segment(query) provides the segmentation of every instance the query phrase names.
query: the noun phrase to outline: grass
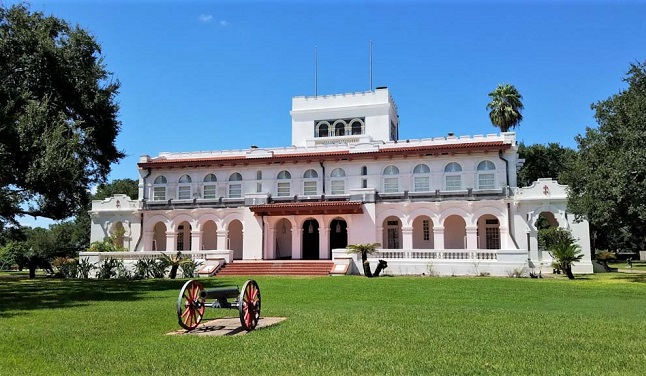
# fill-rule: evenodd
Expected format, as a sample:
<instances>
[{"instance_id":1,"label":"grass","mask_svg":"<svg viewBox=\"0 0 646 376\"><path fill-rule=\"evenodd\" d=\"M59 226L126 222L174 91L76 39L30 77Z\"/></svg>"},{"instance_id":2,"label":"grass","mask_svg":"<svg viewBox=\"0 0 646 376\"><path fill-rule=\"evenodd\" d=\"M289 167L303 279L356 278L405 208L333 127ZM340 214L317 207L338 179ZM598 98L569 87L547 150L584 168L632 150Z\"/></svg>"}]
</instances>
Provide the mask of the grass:
<instances>
[{"instance_id":1,"label":"grass","mask_svg":"<svg viewBox=\"0 0 646 376\"><path fill-rule=\"evenodd\" d=\"M241 337L168 336L164 334L178 329L175 305L183 280L114 281L0 278L0 374L41 374L56 375L107 374L114 375L151 374L318 374L642 374L646 366L646 276L615 273L582 277L574 281L557 278L546 279L385 277L374 279L359 277L298 278L294 277L257 277L263 296L263 316L286 316L287 320L276 326L255 331ZM244 278L217 278L204 280L207 287L244 283ZM236 315L236 311L207 309L205 319Z\"/></svg>"},{"instance_id":2,"label":"grass","mask_svg":"<svg viewBox=\"0 0 646 376\"><path fill-rule=\"evenodd\" d=\"M612 268L614 268L630 270L630 267L628 266L626 261L612 261L607 264ZM642 270L646 271L646 261L633 261L632 264L632 269L635 270Z\"/></svg>"}]
</instances>

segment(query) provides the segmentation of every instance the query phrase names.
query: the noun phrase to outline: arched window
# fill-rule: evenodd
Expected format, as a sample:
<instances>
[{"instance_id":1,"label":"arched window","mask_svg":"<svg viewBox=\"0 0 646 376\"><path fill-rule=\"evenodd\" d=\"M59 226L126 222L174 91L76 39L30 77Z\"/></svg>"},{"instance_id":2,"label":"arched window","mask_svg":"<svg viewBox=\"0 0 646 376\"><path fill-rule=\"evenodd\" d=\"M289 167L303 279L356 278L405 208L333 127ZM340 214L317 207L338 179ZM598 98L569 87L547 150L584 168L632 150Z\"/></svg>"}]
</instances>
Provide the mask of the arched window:
<instances>
[{"instance_id":1,"label":"arched window","mask_svg":"<svg viewBox=\"0 0 646 376\"><path fill-rule=\"evenodd\" d=\"M345 194L345 184L346 176L345 171L341 168L335 168L330 174L331 194Z\"/></svg>"},{"instance_id":2,"label":"arched window","mask_svg":"<svg viewBox=\"0 0 646 376\"><path fill-rule=\"evenodd\" d=\"M162 201L166 200L166 188L167 180L164 175L159 175L161 176L156 177L153 183L153 201Z\"/></svg>"},{"instance_id":3,"label":"arched window","mask_svg":"<svg viewBox=\"0 0 646 376\"><path fill-rule=\"evenodd\" d=\"M384 178L384 182L383 186L384 188L384 193L392 193L399 192L399 170L395 165L390 165L385 168L383 172Z\"/></svg>"},{"instance_id":4,"label":"arched window","mask_svg":"<svg viewBox=\"0 0 646 376\"><path fill-rule=\"evenodd\" d=\"M290 194L290 183L291 175L288 171L284 170L280 172L279 172L277 176L278 181L277 184L277 196L282 197L289 196Z\"/></svg>"},{"instance_id":5,"label":"arched window","mask_svg":"<svg viewBox=\"0 0 646 376\"><path fill-rule=\"evenodd\" d=\"M430 191L430 168L425 164L418 164L413 170L414 179L413 183L414 191L417 192L426 192Z\"/></svg>"},{"instance_id":6,"label":"arched window","mask_svg":"<svg viewBox=\"0 0 646 376\"><path fill-rule=\"evenodd\" d=\"M303 178L303 194L307 196L316 195L318 194L318 188L317 190L318 180L318 174L314 169L309 169L304 173Z\"/></svg>"},{"instance_id":7,"label":"arched window","mask_svg":"<svg viewBox=\"0 0 646 376\"><path fill-rule=\"evenodd\" d=\"M178 197L176 197L180 200L186 200L191 199L191 184L192 180L190 176L185 174L181 176L178 182Z\"/></svg>"},{"instance_id":8,"label":"arched window","mask_svg":"<svg viewBox=\"0 0 646 376\"><path fill-rule=\"evenodd\" d=\"M211 173L205 176L203 182L204 182L203 187L203 198L206 199L215 199L216 197L216 185L217 179L216 175L215 175Z\"/></svg>"},{"instance_id":9,"label":"arched window","mask_svg":"<svg viewBox=\"0 0 646 376\"><path fill-rule=\"evenodd\" d=\"M362 166L361 169L361 174L362 176L366 176L367 174L367 166ZM366 178L362 178L361 181L361 187L363 188L367 188L367 180Z\"/></svg>"},{"instance_id":10,"label":"arched window","mask_svg":"<svg viewBox=\"0 0 646 376\"><path fill-rule=\"evenodd\" d=\"M242 198L242 175L236 172L230 175L229 179L228 188L228 198Z\"/></svg>"},{"instance_id":11,"label":"arched window","mask_svg":"<svg viewBox=\"0 0 646 376\"><path fill-rule=\"evenodd\" d=\"M479 163L477 167L477 173L478 189L495 189L495 164L490 161L486 160Z\"/></svg>"},{"instance_id":12,"label":"arched window","mask_svg":"<svg viewBox=\"0 0 646 376\"><path fill-rule=\"evenodd\" d=\"M456 190L462 190L462 168L459 164L455 162L451 162L445 166L444 170L445 176L445 188L447 191Z\"/></svg>"},{"instance_id":13,"label":"arched window","mask_svg":"<svg viewBox=\"0 0 646 376\"><path fill-rule=\"evenodd\" d=\"M324 121L317 124L316 137L328 137L329 135L329 129L330 125L328 122Z\"/></svg>"},{"instance_id":14,"label":"arched window","mask_svg":"<svg viewBox=\"0 0 646 376\"><path fill-rule=\"evenodd\" d=\"M351 132L352 135L359 135L364 134L364 126L363 122L359 119L353 119L350 124Z\"/></svg>"},{"instance_id":15,"label":"arched window","mask_svg":"<svg viewBox=\"0 0 646 376\"><path fill-rule=\"evenodd\" d=\"M335 136L343 136L346 134L345 130L346 124L344 121L340 120L339 120L334 123L334 128Z\"/></svg>"}]
</instances>

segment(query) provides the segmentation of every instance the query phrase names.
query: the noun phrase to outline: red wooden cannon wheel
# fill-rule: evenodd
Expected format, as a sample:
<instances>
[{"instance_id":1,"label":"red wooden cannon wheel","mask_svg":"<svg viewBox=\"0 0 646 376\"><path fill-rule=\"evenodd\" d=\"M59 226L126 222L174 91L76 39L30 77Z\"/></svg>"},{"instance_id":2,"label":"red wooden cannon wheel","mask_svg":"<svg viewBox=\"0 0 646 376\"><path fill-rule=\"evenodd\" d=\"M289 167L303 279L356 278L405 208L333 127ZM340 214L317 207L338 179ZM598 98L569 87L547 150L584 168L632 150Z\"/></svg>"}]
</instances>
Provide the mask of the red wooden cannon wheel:
<instances>
[{"instance_id":1,"label":"red wooden cannon wheel","mask_svg":"<svg viewBox=\"0 0 646 376\"><path fill-rule=\"evenodd\" d=\"M242 290L239 297L239 316L242 327L247 331L253 330L256 326L260 317L261 305L261 296L259 287L255 280L248 280L243 286Z\"/></svg>"},{"instance_id":2,"label":"red wooden cannon wheel","mask_svg":"<svg viewBox=\"0 0 646 376\"><path fill-rule=\"evenodd\" d=\"M204 299L200 299L200 293L203 289L202 283L192 280L188 280L184 285L180 292L177 304L178 323L183 328L190 331L196 328L201 321L205 311Z\"/></svg>"}]
</instances>

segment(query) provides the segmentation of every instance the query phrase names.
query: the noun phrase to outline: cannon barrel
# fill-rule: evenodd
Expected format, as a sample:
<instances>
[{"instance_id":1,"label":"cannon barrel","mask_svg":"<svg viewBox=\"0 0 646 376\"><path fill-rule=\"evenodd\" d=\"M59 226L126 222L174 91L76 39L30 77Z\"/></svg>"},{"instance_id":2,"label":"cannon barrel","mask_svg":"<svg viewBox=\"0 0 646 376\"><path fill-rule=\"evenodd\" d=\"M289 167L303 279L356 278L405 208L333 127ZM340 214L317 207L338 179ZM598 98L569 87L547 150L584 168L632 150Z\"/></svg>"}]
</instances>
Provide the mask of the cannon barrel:
<instances>
[{"instance_id":1,"label":"cannon barrel","mask_svg":"<svg viewBox=\"0 0 646 376\"><path fill-rule=\"evenodd\" d=\"M215 299L219 300L223 299L234 298L238 296L239 292L237 286L232 286L228 287L224 287L212 289L204 290L200 291L199 296L202 299Z\"/></svg>"}]
</instances>

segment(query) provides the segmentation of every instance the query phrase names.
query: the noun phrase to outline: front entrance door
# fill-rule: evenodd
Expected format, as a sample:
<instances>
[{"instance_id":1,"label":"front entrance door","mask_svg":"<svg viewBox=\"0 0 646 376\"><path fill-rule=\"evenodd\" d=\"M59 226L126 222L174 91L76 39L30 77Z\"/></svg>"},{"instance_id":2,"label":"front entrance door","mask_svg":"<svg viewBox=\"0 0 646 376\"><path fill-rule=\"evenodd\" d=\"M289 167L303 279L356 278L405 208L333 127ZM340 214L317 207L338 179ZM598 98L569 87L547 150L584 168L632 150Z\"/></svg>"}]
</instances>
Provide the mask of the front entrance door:
<instances>
[{"instance_id":1,"label":"front entrance door","mask_svg":"<svg viewBox=\"0 0 646 376\"><path fill-rule=\"evenodd\" d=\"M335 219L331 222L330 229L330 256L332 249L346 248L348 244L347 237L347 224L345 220L341 219Z\"/></svg>"},{"instance_id":2,"label":"front entrance door","mask_svg":"<svg viewBox=\"0 0 646 376\"><path fill-rule=\"evenodd\" d=\"M319 226L316 220L311 219L305 221L303 225L302 251L303 259L311 260L315 260L319 259Z\"/></svg>"}]
</instances>

